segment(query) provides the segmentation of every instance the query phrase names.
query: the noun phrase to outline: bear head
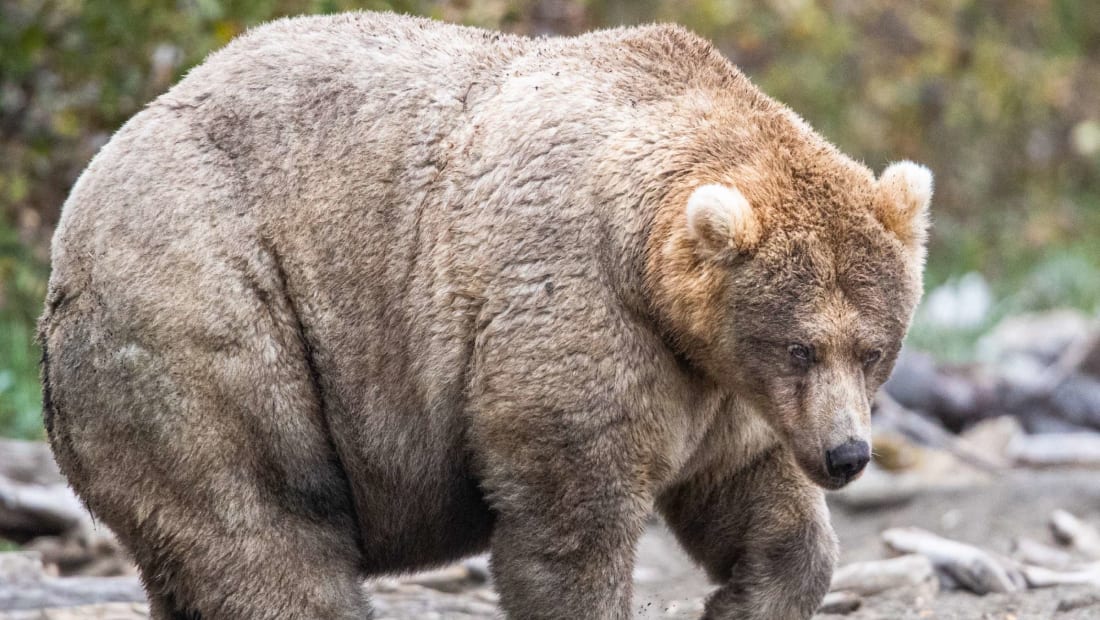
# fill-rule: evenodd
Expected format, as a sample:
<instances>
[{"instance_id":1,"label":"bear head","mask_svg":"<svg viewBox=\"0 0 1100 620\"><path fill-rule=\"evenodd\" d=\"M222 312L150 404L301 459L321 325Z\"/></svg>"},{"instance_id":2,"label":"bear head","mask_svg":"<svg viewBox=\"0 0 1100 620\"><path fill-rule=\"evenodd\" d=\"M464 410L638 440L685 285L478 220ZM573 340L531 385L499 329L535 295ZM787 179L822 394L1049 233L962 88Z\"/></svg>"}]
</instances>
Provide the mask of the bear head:
<instances>
[{"instance_id":1,"label":"bear head","mask_svg":"<svg viewBox=\"0 0 1100 620\"><path fill-rule=\"evenodd\" d=\"M699 166L665 200L666 221L658 245L650 245L650 290L668 336L693 368L766 419L812 481L825 488L839 488L858 476L870 457L870 412L873 395L889 376L921 294L932 177L926 168L908 161L892 164L876 179L869 169L843 156L796 120L782 125L803 137L797 141L781 137L763 146L759 135L728 165Z\"/></svg>"}]
</instances>

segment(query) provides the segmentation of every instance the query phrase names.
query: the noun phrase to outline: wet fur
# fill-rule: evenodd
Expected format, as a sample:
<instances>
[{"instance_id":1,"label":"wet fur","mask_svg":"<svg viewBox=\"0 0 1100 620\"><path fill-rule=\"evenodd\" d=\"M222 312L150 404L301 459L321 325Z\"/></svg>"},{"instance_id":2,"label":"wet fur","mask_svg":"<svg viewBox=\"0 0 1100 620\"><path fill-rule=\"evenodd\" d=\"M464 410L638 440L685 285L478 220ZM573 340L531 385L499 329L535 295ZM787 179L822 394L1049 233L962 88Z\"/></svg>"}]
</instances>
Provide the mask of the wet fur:
<instances>
[{"instance_id":1,"label":"wet fur","mask_svg":"<svg viewBox=\"0 0 1100 620\"><path fill-rule=\"evenodd\" d=\"M633 550L647 514L657 505L690 553L722 584L707 608L712 618L808 618L826 590L836 551L821 492L800 470L770 414L766 383L788 371L761 341L785 341L794 324L813 324L833 310L814 301L841 286L890 339L904 332L920 278L912 253L873 210L881 201L872 173L838 153L783 107L762 95L708 43L675 26L608 30L570 39L527 39L393 15L361 14L277 21L238 38L125 125L91 163L67 201L53 245L53 274L40 332L47 432L58 461L79 495L134 553L157 618L363 618L370 610L359 581L366 576L422 569L490 549L503 610L515 618L629 618ZM734 183L759 212L763 240L751 253L704 257L684 228L687 196L700 183Z\"/></svg>"}]
</instances>

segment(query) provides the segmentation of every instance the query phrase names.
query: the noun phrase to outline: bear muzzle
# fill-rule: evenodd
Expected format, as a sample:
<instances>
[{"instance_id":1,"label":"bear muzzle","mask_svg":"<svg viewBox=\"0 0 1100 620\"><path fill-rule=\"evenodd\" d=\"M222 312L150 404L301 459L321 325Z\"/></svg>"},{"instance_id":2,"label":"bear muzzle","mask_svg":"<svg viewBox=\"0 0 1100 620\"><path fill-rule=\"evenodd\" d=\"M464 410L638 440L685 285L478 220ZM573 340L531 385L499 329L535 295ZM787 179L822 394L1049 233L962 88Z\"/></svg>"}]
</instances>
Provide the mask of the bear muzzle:
<instances>
[{"instance_id":1,"label":"bear muzzle","mask_svg":"<svg viewBox=\"0 0 1100 620\"><path fill-rule=\"evenodd\" d=\"M848 483L857 478L862 472L870 460L870 446L866 441L855 439L850 439L844 443L826 451L825 457L827 473L836 482L838 487Z\"/></svg>"}]
</instances>

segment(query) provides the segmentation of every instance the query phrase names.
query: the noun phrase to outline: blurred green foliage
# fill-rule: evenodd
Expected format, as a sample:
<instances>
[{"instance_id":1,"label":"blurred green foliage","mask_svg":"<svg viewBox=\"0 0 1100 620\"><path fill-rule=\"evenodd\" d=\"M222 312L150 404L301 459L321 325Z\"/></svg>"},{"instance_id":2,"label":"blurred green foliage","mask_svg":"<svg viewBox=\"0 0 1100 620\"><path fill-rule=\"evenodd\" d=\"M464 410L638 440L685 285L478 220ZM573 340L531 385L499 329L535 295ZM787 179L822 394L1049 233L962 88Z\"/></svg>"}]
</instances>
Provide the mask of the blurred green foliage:
<instances>
[{"instance_id":1,"label":"blurred green foliage","mask_svg":"<svg viewBox=\"0 0 1100 620\"><path fill-rule=\"evenodd\" d=\"M36 359L31 339L47 273L48 239L64 199L75 178L112 131L206 55L248 27L279 16L358 9L393 10L530 34L574 34L595 27L656 21L677 21L712 39L768 93L785 102L846 151L880 170L891 159L910 158L928 164L937 175L936 219L929 264L929 285L975 269L991 280L998 300L994 315L1068 304L1094 311L1100 306L1100 15L1100 3L1089 0L929 0L922 2L875 0L489 0L5 0L0 5L0 434L40 435ZM944 335L917 329L913 338L926 346L947 347Z\"/></svg>"}]
</instances>

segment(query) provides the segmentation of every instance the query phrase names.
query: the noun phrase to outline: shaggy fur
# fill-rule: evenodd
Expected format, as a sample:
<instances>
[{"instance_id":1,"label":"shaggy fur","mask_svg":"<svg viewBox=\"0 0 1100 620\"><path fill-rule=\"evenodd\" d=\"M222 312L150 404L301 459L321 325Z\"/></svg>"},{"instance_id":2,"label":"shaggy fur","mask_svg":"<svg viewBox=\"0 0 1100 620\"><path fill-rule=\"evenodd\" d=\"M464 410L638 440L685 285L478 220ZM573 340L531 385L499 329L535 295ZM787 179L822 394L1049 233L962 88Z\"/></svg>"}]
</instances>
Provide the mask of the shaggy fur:
<instances>
[{"instance_id":1,"label":"shaggy fur","mask_svg":"<svg viewBox=\"0 0 1100 620\"><path fill-rule=\"evenodd\" d=\"M689 551L721 585L706 608L710 618L809 618L826 590L837 550L820 488L841 485L825 473L823 451L848 438L865 436L870 397L888 373L918 297L930 178L915 164L899 164L881 181L826 143L786 108L762 95L708 43L675 26L615 29L567 39L528 39L394 15L365 13L278 21L254 30L218 52L128 123L94 159L67 201L53 245L53 274L40 327L48 434L58 461L82 499L133 551L158 619L364 618L369 610L359 582L365 576L421 569L489 549L502 608L514 618L628 618L634 545L655 505ZM809 346L813 361L791 360L792 342Z\"/></svg>"}]
</instances>

